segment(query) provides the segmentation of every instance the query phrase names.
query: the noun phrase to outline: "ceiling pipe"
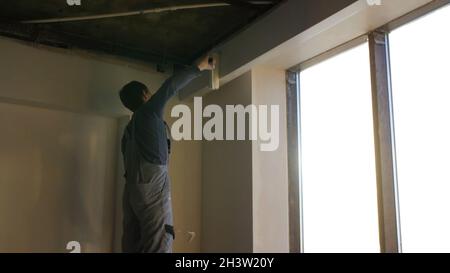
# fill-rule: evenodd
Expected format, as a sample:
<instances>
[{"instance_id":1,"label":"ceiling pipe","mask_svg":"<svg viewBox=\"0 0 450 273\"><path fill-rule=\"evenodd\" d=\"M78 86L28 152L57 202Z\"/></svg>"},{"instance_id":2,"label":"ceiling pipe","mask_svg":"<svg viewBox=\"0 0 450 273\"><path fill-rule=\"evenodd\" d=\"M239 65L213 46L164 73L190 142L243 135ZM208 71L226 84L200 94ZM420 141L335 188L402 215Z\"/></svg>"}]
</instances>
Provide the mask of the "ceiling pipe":
<instances>
[{"instance_id":1,"label":"ceiling pipe","mask_svg":"<svg viewBox=\"0 0 450 273\"><path fill-rule=\"evenodd\" d=\"M262 5L269 5L274 3L271 1L254 1L236 0L223 0L223 2L228 3L228 4L240 7L248 8L249 9L253 9L258 8L255 6Z\"/></svg>"},{"instance_id":2,"label":"ceiling pipe","mask_svg":"<svg viewBox=\"0 0 450 273\"><path fill-rule=\"evenodd\" d=\"M207 4L200 4L184 5L156 8L135 11L115 13L84 16L69 17L55 18L46 19L30 20L25 20L20 23L30 24L51 23L81 21L101 19L109 18L122 17L136 15L140 15L152 13L159 13L163 12L180 10L197 9L206 8L219 7L230 6L230 3L211 3ZM274 3L271 1L251 1L247 3L258 5L270 5Z\"/></svg>"}]
</instances>

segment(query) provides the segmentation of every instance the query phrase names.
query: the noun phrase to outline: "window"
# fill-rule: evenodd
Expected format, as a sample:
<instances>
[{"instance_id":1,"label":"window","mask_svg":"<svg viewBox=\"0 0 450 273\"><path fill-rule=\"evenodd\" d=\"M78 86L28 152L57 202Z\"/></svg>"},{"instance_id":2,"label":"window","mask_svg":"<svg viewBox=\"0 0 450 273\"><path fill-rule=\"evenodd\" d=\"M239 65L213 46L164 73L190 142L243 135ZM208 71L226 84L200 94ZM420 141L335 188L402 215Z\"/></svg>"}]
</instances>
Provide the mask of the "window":
<instances>
[{"instance_id":1,"label":"window","mask_svg":"<svg viewBox=\"0 0 450 273\"><path fill-rule=\"evenodd\" d=\"M394 31L390 35L390 42L393 100L396 145L400 217L403 252L450 252L450 106L450 81L449 76L450 54L450 39L448 28L450 24L450 5L436 11Z\"/></svg>"},{"instance_id":2,"label":"window","mask_svg":"<svg viewBox=\"0 0 450 273\"><path fill-rule=\"evenodd\" d=\"M302 203L304 252L380 252L378 226L377 193L375 164L370 71L368 45L365 43L300 72L300 95L301 163Z\"/></svg>"},{"instance_id":3,"label":"window","mask_svg":"<svg viewBox=\"0 0 450 273\"><path fill-rule=\"evenodd\" d=\"M450 4L433 2L388 24L379 30L369 34L374 71L370 71L370 61L367 43L360 45L299 72L295 81L290 78L288 92L295 90L299 98L298 105L291 105L290 115L299 115L299 138L295 129L291 138L299 142L299 162L300 184L293 182L293 189L301 194L291 196L290 203L294 210L300 207L300 234L293 233L299 230L298 222L292 221L291 230L293 234L291 243L299 240L304 252L380 252L380 242L385 252L441 252L450 253L450 197L450 79L448 75L450 62L450 37L447 33L450 22ZM378 159L375 158L372 100L372 91L377 99L376 117ZM442 7L388 33L390 43L385 43L378 39L387 40L384 31L438 7ZM332 50L299 66L303 67L333 54ZM378 184L383 198L377 199L376 161L379 166ZM346 48L360 40L356 39L341 47ZM376 89L371 90L371 72ZM386 88L392 82L392 94ZM388 61L383 60L389 47ZM381 231L377 219L383 220ZM390 78L386 76L386 69L390 72ZM391 147L392 136L396 141ZM378 203L384 206L378 211ZM292 172L292 177L297 177L296 172ZM395 160L391 166L391 155Z\"/></svg>"}]
</instances>

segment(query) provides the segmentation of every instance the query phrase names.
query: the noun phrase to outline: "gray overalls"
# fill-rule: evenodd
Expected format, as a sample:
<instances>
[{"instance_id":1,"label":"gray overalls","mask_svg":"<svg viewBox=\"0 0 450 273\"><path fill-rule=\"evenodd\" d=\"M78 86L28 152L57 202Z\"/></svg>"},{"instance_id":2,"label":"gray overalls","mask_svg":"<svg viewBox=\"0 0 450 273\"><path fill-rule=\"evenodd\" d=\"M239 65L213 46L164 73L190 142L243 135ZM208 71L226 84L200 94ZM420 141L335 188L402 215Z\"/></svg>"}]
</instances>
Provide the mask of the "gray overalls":
<instances>
[{"instance_id":1,"label":"gray overalls","mask_svg":"<svg viewBox=\"0 0 450 273\"><path fill-rule=\"evenodd\" d=\"M167 253L171 253L173 240L175 237L174 231L170 191L170 182L167 165L159 165L146 162L142 157L138 149L137 143L135 139L135 119L130 120L132 131L128 131L126 152L124 158L127 174L123 197L123 231L122 244L124 252Z\"/></svg>"}]
</instances>

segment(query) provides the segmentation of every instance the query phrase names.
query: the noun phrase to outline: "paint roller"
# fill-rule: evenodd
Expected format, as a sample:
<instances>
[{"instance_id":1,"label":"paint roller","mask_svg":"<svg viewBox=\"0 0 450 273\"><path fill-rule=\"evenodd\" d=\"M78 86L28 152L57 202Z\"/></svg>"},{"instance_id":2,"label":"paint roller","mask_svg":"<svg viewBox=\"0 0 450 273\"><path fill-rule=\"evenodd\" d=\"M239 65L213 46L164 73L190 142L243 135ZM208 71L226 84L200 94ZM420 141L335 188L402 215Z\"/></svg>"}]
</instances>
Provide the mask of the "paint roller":
<instances>
[{"instance_id":1,"label":"paint roller","mask_svg":"<svg viewBox=\"0 0 450 273\"><path fill-rule=\"evenodd\" d=\"M219 67L219 54L217 53L213 53L209 55L208 61L210 65L211 65L215 64L214 69L210 71L209 82L209 88L213 90L218 90L220 87Z\"/></svg>"}]
</instances>

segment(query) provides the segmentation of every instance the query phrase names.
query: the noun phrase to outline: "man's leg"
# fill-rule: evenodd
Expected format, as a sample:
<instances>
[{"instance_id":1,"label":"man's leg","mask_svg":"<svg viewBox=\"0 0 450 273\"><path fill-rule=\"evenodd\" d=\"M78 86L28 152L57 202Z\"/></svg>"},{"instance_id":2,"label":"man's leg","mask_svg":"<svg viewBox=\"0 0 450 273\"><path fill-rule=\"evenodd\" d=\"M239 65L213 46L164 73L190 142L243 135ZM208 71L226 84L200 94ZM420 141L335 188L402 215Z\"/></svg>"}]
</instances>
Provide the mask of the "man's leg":
<instances>
[{"instance_id":1,"label":"man's leg","mask_svg":"<svg viewBox=\"0 0 450 273\"><path fill-rule=\"evenodd\" d=\"M170 194L170 182L166 166L154 165L149 164L142 168L143 176L143 182L135 184L131 193L131 202L133 209L139 220L141 234L140 237L140 252L153 253L171 253L174 236L172 209Z\"/></svg>"},{"instance_id":2,"label":"man's leg","mask_svg":"<svg viewBox=\"0 0 450 273\"><path fill-rule=\"evenodd\" d=\"M122 252L129 253L134 253L139 252L140 236L141 230L140 232L140 227L138 219L133 210L130 201L130 187L127 182L124 189L122 204L123 206L123 224L122 247Z\"/></svg>"}]
</instances>

